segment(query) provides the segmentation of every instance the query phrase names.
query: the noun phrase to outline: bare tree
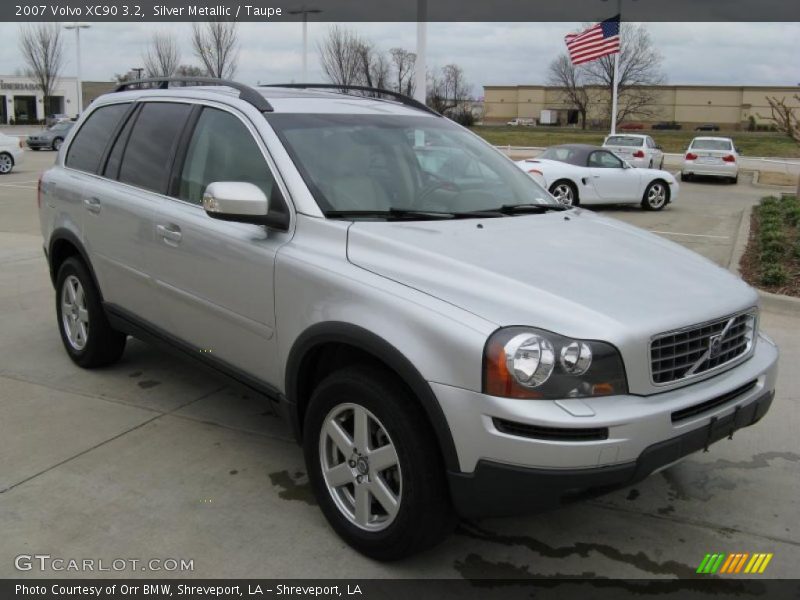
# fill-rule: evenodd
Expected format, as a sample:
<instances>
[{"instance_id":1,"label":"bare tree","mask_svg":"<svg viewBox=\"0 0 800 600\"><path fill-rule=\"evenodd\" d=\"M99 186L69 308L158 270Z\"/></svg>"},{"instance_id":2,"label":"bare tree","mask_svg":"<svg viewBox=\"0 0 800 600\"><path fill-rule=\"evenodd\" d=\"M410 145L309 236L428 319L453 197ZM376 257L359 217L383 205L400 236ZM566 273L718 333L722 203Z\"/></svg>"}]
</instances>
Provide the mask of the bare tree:
<instances>
[{"instance_id":1,"label":"bare tree","mask_svg":"<svg viewBox=\"0 0 800 600\"><path fill-rule=\"evenodd\" d=\"M175 70L175 76L180 77L202 77L208 75L206 71L202 68L194 65L189 65L183 64L178 66Z\"/></svg>"},{"instance_id":2,"label":"bare tree","mask_svg":"<svg viewBox=\"0 0 800 600\"><path fill-rule=\"evenodd\" d=\"M657 90L653 87L664 83L665 79L661 69L662 57L654 47L648 30L644 25L638 24L622 23L620 29L620 45L617 124L630 117L648 118L654 116L656 111ZM587 84L600 86L606 90L609 98L607 112L609 123L611 112L611 95L613 87L614 55L609 55L583 65Z\"/></svg>"},{"instance_id":3,"label":"bare tree","mask_svg":"<svg viewBox=\"0 0 800 600\"><path fill-rule=\"evenodd\" d=\"M180 63L180 54L177 41L172 34L165 32L153 32L150 43L143 55L143 60L147 77L170 77L174 75Z\"/></svg>"},{"instance_id":4,"label":"bare tree","mask_svg":"<svg viewBox=\"0 0 800 600\"><path fill-rule=\"evenodd\" d=\"M393 89L412 98L415 90L415 74L416 54L402 48L396 47L389 51L394 82L392 86Z\"/></svg>"},{"instance_id":5,"label":"bare tree","mask_svg":"<svg viewBox=\"0 0 800 600\"><path fill-rule=\"evenodd\" d=\"M372 43L366 40L358 39L355 52L358 58L357 65L357 84L375 88L384 89L388 87L391 66L389 60L383 53L376 49Z\"/></svg>"},{"instance_id":6,"label":"bare tree","mask_svg":"<svg viewBox=\"0 0 800 600\"><path fill-rule=\"evenodd\" d=\"M19 41L19 48L26 66L26 75L30 77L35 81L42 91L45 112L50 111L51 98L63 65L63 44L60 25L56 23L50 24L43 23L39 24L23 26L20 30Z\"/></svg>"},{"instance_id":7,"label":"bare tree","mask_svg":"<svg viewBox=\"0 0 800 600\"><path fill-rule=\"evenodd\" d=\"M339 25L334 25L329 29L328 34L324 41L318 44L318 50L320 57L320 62L327 78L334 84L345 86L358 84L360 75L360 66L363 61L360 50L362 43L359 37L352 31Z\"/></svg>"},{"instance_id":8,"label":"bare tree","mask_svg":"<svg viewBox=\"0 0 800 600\"><path fill-rule=\"evenodd\" d=\"M800 145L800 118L797 113L799 109L788 105L785 97L767 97L766 99L771 111L771 116L767 118L771 120L779 131L786 134ZM796 197L800 199L800 177L798 177L798 182L796 192ZM794 94L794 99L800 103L800 94ZM764 118L760 114L759 118Z\"/></svg>"},{"instance_id":9,"label":"bare tree","mask_svg":"<svg viewBox=\"0 0 800 600\"><path fill-rule=\"evenodd\" d=\"M434 71L430 77L430 83L427 92L427 104L442 114L455 109L463 109L471 93L472 86L467 83L462 68L455 64L450 64L443 67L438 74Z\"/></svg>"},{"instance_id":10,"label":"bare tree","mask_svg":"<svg viewBox=\"0 0 800 600\"><path fill-rule=\"evenodd\" d=\"M579 112L582 129L586 129L587 115L590 100L586 85L585 73L580 67L574 65L567 54L562 54L551 62L549 66L548 83L552 86L558 88L565 102Z\"/></svg>"},{"instance_id":11,"label":"bare tree","mask_svg":"<svg viewBox=\"0 0 800 600\"><path fill-rule=\"evenodd\" d=\"M235 22L212 21L203 23L193 23L192 45L195 54L203 64L209 76L219 78L229 79L233 77L238 65L239 50L237 32L237 26Z\"/></svg>"}]
</instances>

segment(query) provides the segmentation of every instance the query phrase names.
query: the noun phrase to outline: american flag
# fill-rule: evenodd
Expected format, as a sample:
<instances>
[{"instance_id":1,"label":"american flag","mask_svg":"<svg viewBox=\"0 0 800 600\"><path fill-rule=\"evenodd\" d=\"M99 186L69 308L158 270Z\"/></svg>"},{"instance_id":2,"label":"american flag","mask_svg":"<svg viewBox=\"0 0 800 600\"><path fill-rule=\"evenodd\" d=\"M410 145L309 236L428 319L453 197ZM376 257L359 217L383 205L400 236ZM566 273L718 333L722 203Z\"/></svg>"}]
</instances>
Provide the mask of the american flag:
<instances>
[{"instance_id":1,"label":"american flag","mask_svg":"<svg viewBox=\"0 0 800 600\"><path fill-rule=\"evenodd\" d=\"M595 60L603 56L620 52L620 17L618 15L593 26L580 33L565 35L565 40L572 63L578 65Z\"/></svg>"}]
</instances>

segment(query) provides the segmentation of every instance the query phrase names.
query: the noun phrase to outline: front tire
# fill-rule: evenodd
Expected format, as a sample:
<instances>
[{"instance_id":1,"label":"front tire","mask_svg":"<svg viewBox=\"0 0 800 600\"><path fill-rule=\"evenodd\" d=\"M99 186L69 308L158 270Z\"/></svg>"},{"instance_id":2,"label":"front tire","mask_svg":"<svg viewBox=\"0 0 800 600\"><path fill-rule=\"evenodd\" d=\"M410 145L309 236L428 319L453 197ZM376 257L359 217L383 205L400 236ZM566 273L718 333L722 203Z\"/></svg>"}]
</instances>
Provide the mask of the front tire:
<instances>
[{"instance_id":1,"label":"front tire","mask_svg":"<svg viewBox=\"0 0 800 600\"><path fill-rule=\"evenodd\" d=\"M85 264L77 258L70 257L59 268L56 284L56 311L61 339L70 358L78 365L84 368L90 368L108 365L118 361L124 350L127 336L113 329L109 323L101 303L100 295Z\"/></svg>"},{"instance_id":2,"label":"front tire","mask_svg":"<svg viewBox=\"0 0 800 600\"><path fill-rule=\"evenodd\" d=\"M568 206L579 206L579 199L577 189L571 181L567 180L560 180L555 182L550 186L549 191L559 202Z\"/></svg>"},{"instance_id":3,"label":"front tire","mask_svg":"<svg viewBox=\"0 0 800 600\"><path fill-rule=\"evenodd\" d=\"M14 159L8 152L4 152L0 154L0 174L7 174L11 172L14 166Z\"/></svg>"},{"instance_id":4,"label":"front tire","mask_svg":"<svg viewBox=\"0 0 800 600\"><path fill-rule=\"evenodd\" d=\"M349 545L366 556L379 560L397 560L436 545L450 532L456 521L449 499L444 467L433 431L422 409L406 388L392 373L378 367L354 366L332 373L314 390L304 422L304 451L307 470L318 502L330 525Z\"/></svg>"},{"instance_id":5,"label":"front tire","mask_svg":"<svg viewBox=\"0 0 800 600\"><path fill-rule=\"evenodd\" d=\"M61 138L57 138L53 140L52 145L52 150L57 151L59 150L63 143L63 139Z\"/></svg>"},{"instance_id":6,"label":"front tire","mask_svg":"<svg viewBox=\"0 0 800 600\"><path fill-rule=\"evenodd\" d=\"M648 185L644 193L641 205L645 210L656 211L662 210L669 201L669 187L663 180L655 180Z\"/></svg>"}]
</instances>

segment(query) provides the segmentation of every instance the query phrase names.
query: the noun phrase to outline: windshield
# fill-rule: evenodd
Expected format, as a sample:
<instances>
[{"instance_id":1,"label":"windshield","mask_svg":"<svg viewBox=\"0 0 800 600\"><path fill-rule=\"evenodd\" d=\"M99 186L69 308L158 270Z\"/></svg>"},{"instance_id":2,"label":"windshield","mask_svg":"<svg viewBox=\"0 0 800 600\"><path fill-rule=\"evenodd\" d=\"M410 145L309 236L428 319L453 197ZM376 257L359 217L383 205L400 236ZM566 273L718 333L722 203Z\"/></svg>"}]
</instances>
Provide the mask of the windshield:
<instances>
[{"instance_id":1,"label":"windshield","mask_svg":"<svg viewBox=\"0 0 800 600\"><path fill-rule=\"evenodd\" d=\"M692 142L691 149L700 150L721 150L726 151L731 150L731 142L727 140L711 139L697 139Z\"/></svg>"},{"instance_id":2,"label":"windshield","mask_svg":"<svg viewBox=\"0 0 800 600\"><path fill-rule=\"evenodd\" d=\"M414 211L418 213L466 213L491 210L510 205L560 205L540 186L509 160L466 131L444 118L390 115L283 114L272 114L266 116L283 143L323 212L330 215L349 211L364 212Z\"/></svg>"},{"instance_id":3,"label":"windshield","mask_svg":"<svg viewBox=\"0 0 800 600\"><path fill-rule=\"evenodd\" d=\"M629 147L639 147L643 145L643 138L640 138L628 136L609 136L606 141L606 145L620 146Z\"/></svg>"}]
</instances>

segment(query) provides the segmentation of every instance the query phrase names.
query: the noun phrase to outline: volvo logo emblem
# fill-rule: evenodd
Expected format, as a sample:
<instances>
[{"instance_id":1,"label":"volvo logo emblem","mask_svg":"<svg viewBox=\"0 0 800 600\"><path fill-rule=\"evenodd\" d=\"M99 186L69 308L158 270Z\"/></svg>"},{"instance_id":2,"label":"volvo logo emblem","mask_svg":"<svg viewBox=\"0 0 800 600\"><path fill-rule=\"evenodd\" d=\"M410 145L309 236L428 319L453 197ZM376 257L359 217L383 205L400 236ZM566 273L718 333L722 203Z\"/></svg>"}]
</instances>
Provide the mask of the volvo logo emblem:
<instances>
[{"instance_id":1,"label":"volvo logo emblem","mask_svg":"<svg viewBox=\"0 0 800 600\"><path fill-rule=\"evenodd\" d=\"M709 358L714 358L719 355L722 347L723 334L720 334L709 337Z\"/></svg>"}]
</instances>

